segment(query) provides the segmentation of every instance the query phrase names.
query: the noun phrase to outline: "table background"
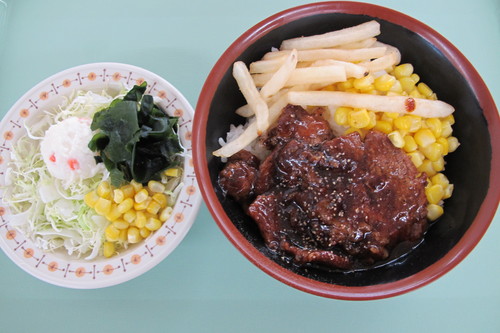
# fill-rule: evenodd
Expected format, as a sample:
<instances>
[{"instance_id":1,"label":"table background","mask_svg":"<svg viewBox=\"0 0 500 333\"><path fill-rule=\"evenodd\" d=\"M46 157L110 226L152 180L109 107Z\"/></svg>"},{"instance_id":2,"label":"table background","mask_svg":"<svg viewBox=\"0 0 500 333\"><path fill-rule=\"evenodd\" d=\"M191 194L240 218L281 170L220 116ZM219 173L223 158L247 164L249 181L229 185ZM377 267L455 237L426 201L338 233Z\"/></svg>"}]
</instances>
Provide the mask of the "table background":
<instances>
[{"instance_id":1,"label":"table background","mask_svg":"<svg viewBox=\"0 0 500 333\"><path fill-rule=\"evenodd\" d=\"M19 268L0 251L0 332L132 332L138 330L184 332L334 332L342 331L372 332L500 332L500 217L498 213L482 241L466 259L448 274L429 285L404 295L384 300L356 302L327 299L307 294L280 283L258 269L241 255L222 234L203 203L197 220L182 244L163 262L142 276L117 286L96 290L75 290L58 287L39 281ZM210 1L96 0L75 1L53 0L0 0L0 115L4 114L20 96L41 80L61 70L85 63L107 61L129 63L155 72L175 85L195 107L200 90L210 70L224 50L245 30L274 13L307 2L284 0L261 1L225 0ZM435 29L457 46L476 68L485 81L496 101L500 105L500 0L448 1L431 0L409 1L370 1L409 14Z\"/></svg>"}]
</instances>

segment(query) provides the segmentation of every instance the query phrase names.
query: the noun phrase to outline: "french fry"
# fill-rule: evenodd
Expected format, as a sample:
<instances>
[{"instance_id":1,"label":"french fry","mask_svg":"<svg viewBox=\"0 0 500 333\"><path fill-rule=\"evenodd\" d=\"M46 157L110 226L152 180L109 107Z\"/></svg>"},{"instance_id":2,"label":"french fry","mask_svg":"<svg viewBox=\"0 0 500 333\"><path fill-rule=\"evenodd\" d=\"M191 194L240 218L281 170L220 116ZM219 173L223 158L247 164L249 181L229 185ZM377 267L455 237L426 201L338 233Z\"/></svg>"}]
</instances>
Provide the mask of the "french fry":
<instances>
[{"instance_id":1,"label":"french fry","mask_svg":"<svg viewBox=\"0 0 500 333\"><path fill-rule=\"evenodd\" d=\"M282 89L289 80L296 67L297 63L297 50L292 50L292 51L285 61L266 83L261 87L260 93L261 97L265 100L271 96L275 94Z\"/></svg>"},{"instance_id":2,"label":"french fry","mask_svg":"<svg viewBox=\"0 0 500 333\"><path fill-rule=\"evenodd\" d=\"M286 54L281 56L273 59L267 60L261 60L250 63L249 67L249 71L251 74L262 73L268 73L277 71L280 68L287 58Z\"/></svg>"},{"instance_id":3,"label":"french fry","mask_svg":"<svg viewBox=\"0 0 500 333\"><path fill-rule=\"evenodd\" d=\"M413 98L405 96L388 96L332 91L291 91L287 93L289 103L296 105L321 106L327 106L331 105L340 106L346 106L356 108L364 108L375 111L382 112L391 112L416 115L428 118L431 117L445 117L454 112L454 108L450 105L442 101L417 98Z\"/></svg>"},{"instance_id":4,"label":"french fry","mask_svg":"<svg viewBox=\"0 0 500 333\"><path fill-rule=\"evenodd\" d=\"M329 59L351 62L365 61L381 57L385 55L387 51L387 47L371 47L369 48L355 49L351 50L343 49L320 49L304 50L298 51L298 62L310 61L313 62L318 60ZM269 52L264 55L264 60L269 60L278 58L288 54L290 51L281 51Z\"/></svg>"},{"instance_id":5,"label":"french fry","mask_svg":"<svg viewBox=\"0 0 500 333\"><path fill-rule=\"evenodd\" d=\"M289 87L297 85L322 83L326 84L344 81L346 80L346 75L344 67L336 65L330 65L328 66L324 66L301 68L294 69L289 78L285 83L285 87ZM269 74L259 74L253 75L253 79L256 86L260 87L266 84L273 75Z\"/></svg>"},{"instance_id":6,"label":"french fry","mask_svg":"<svg viewBox=\"0 0 500 333\"><path fill-rule=\"evenodd\" d=\"M369 38L374 37L380 34L380 24L375 21L369 21L355 26L327 33L319 35L305 37L301 37L285 40L281 43L280 50L289 50L293 49L302 50L320 48L328 48L360 41Z\"/></svg>"},{"instance_id":7,"label":"french fry","mask_svg":"<svg viewBox=\"0 0 500 333\"><path fill-rule=\"evenodd\" d=\"M256 127L258 135L261 135L269 125L269 111L266 103L255 86L252 78L246 66L243 62L239 61L234 63L233 68L233 76L237 82L239 88L256 117Z\"/></svg>"},{"instance_id":8,"label":"french fry","mask_svg":"<svg viewBox=\"0 0 500 333\"><path fill-rule=\"evenodd\" d=\"M335 48L346 49L351 49L368 48L373 46L377 41L378 40L374 37L366 39L360 41L347 44L340 45L337 47Z\"/></svg>"},{"instance_id":9,"label":"french fry","mask_svg":"<svg viewBox=\"0 0 500 333\"><path fill-rule=\"evenodd\" d=\"M224 157L229 157L248 146L253 141L258 138L258 135L256 122L254 122L249 125L241 135L233 141L228 143L219 149L213 152L213 156ZM271 125L276 121L280 114L282 109L287 105L287 96L283 96L274 103L274 104L269 107L269 121Z\"/></svg>"},{"instance_id":10,"label":"french fry","mask_svg":"<svg viewBox=\"0 0 500 333\"><path fill-rule=\"evenodd\" d=\"M365 67L349 62L341 61L330 59L326 59L324 60L319 60L311 64L312 67L332 65L342 66L345 69L347 78L353 77L356 78L360 78L367 75L367 70Z\"/></svg>"},{"instance_id":11,"label":"french fry","mask_svg":"<svg viewBox=\"0 0 500 333\"><path fill-rule=\"evenodd\" d=\"M236 112L239 115L246 118L253 116L254 114L253 110L250 108L248 104L245 104L237 109Z\"/></svg>"}]
</instances>

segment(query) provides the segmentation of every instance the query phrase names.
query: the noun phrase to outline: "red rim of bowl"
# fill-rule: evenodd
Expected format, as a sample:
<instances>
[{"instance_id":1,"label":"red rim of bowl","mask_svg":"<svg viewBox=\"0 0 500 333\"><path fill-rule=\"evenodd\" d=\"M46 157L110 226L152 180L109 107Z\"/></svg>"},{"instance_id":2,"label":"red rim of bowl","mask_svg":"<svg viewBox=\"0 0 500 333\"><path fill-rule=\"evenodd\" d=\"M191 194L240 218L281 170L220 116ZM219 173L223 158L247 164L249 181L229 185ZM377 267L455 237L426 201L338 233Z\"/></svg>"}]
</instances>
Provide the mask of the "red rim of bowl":
<instances>
[{"instance_id":1,"label":"red rim of bowl","mask_svg":"<svg viewBox=\"0 0 500 333\"><path fill-rule=\"evenodd\" d=\"M484 82L473 66L458 49L436 31L417 20L394 10L366 3L341 1L313 3L288 9L271 16L252 27L237 39L222 55L210 73L202 89L196 108L193 131L195 169L202 193L209 210L219 227L236 248L250 261L269 275L290 286L309 293L324 297L349 300L367 300L385 298L399 295L421 287L437 279L449 271L465 258L479 242L489 226L494 216L500 200L500 174L496 173L492 167L490 173L490 188L472 224L460 240L444 257L425 269L409 277L391 283L357 287L335 285L316 281L291 272L266 257L250 244L234 225L226 214L216 195L211 183L207 164L205 143L206 139L206 125L210 108L218 83L228 69L247 47L269 32L292 21L313 15L331 13L359 14L381 19L394 23L415 32L432 44L450 61L471 85L473 91L478 100L487 121L492 145L492 166L500 165L500 118L493 99Z\"/></svg>"}]
</instances>

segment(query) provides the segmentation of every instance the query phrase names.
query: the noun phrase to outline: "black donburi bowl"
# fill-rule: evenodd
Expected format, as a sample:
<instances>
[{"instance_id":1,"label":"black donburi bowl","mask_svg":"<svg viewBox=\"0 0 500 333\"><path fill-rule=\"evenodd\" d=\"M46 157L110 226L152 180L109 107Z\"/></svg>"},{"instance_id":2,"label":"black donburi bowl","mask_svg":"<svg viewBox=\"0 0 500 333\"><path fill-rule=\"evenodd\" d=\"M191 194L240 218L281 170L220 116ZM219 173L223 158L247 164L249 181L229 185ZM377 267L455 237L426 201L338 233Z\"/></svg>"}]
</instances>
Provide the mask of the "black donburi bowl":
<instances>
[{"instance_id":1,"label":"black donburi bowl","mask_svg":"<svg viewBox=\"0 0 500 333\"><path fill-rule=\"evenodd\" d=\"M497 209L500 195L500 175L494 173L492 166L500 164L500 124L498 111L488 90L477 72L464 56L447 40L429 27L406 15L383 7L356 2L326 2L306 5L290 9L270 17L251 28L232 44L221 57L209 75L201 93L196 110L193 133L194 139L194 156L197 175L206 202L217 224L232 243L252 262L268 274L293 287L321 296L342 299L374 299L398 295L429 283L446 273L461 261L474 247L486 231ZM461 143L460 149L447 156L445 174L455 186L454 195L445 202L445 214L430 228L422 242L411 251L386 264L360 271L346 272L327 270L314 267L298 267L285 263L267 249L256 225L232 199L224 197L217 184L217 176L223 165L219 159L211 155L219 147L218 138L225 136L230 124L240 124L244 120L235 114L235 109L245 103L231 74L232 64L238 60L248 63L259 59L273 47L278 47L283 39L322 33L358 24L373 19L381 24L380 41L396 46L402 54L402 62L412 63L417 74L436 92L440 99L456 107L454 133Z\"/></svg>"}]
</instances>

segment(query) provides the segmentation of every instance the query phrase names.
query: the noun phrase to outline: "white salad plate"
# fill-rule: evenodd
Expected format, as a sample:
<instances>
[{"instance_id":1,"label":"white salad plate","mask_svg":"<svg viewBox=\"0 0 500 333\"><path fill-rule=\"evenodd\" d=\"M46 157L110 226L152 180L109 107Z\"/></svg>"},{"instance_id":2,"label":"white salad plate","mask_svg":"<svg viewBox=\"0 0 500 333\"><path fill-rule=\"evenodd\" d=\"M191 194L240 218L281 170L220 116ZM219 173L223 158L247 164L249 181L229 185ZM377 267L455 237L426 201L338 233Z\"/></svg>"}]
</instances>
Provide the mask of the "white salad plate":
<instances>
[{"instance_id":1,"label":"white salad plate","mask_svg":"<svg viewBox=\"0 0 500 333\"><path fill-rule=\"evenodd\" d=\"M100 92L104 89L115 90L132 87L145 81L148 83L146 94L154 96L157 105L169 115L179 117L179 135L181 143L185 150L183 181L183 186L170 217L161 228L139 243L135 244L119 254L109 258L100 257L90 260L75 258L61 252L50 253L40 249L10 222L12 214L7 204L0 200L0 246L6 255L21 268L38 279L59 286L80 289L89 289L106 287L125 282L146 272L162 261L179 245L190 229L196 217L201 201L201 194L197 183L193 166L191 137L194 111L183 95L171 84L156 74L135 66L118 63L92 63L71 68L58 73L44 80L32 88L13 105L0 123L0 188L5 186L12 148L18 139L26 134L25 123L32 117L45 110L50 110L61 104L64 98L77 90ZM1 197L4 190L0 189Z\"/></svg>"}]
</instances>

